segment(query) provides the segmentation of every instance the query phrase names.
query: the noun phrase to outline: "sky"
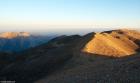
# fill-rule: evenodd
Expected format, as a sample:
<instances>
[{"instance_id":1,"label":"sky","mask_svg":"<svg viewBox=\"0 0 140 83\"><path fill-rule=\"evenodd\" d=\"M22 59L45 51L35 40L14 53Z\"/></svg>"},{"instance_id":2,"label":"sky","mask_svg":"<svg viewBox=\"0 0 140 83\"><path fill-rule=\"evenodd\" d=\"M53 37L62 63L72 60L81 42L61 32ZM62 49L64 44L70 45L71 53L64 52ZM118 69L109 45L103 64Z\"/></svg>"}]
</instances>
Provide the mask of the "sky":
<instances>
[{"instance_id":1,"label":"sky","mask_svg":"<svg viewBox=\"0 0 140 83\"><path fill-rule=\"evenodd\" d=\"M94 30L102 30L108 28L106 29L121 28L139 28L140 24L140 0L0 0L0 31L15 31L44 32L67 32L72 33L80 31L81 32L89 31Z\"/></svg>"}]
</instances>

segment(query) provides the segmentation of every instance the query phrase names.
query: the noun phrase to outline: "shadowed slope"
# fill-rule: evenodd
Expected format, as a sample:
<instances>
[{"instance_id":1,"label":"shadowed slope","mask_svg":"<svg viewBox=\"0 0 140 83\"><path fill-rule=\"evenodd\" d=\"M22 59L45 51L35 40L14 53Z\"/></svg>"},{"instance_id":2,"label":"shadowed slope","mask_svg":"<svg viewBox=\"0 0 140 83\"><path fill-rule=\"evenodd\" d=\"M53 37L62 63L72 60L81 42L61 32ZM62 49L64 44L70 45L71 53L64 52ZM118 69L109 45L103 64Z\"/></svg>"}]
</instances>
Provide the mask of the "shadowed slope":
<instances>
[{"instance_id":1,"label":"shadowed slope","mask_svg":"<svg viewBox=\"0 0 140 83\"><path fill-rule=\"evenodd\" d=\"M112 59L100 57L94 57L93 62L92 60L89 64L79 65L75 67L65 70L65 69L60 72L55 73L50 75L50 76L40 80L34 83L139 83L140 81L139 79L140 73L139 74L140 64L139 60L140 56L138 55L136 56L130 56L126 58ZM99 58L101 59L99 60L95 60Z\"/></svg>"},{"instance_id":2,"label":"shadowed slope","mask_svg":"<svg viewBox=\"0 0 140 83\"><path fill-rule=\"evenodd\" d=\"M41 77L46 76L53 71L59 69L59 67L60 67L73 56L73 48L77 43L81 37L77 35L74 35L72 36L58 37L51 40L47 43L41 45L37 47L29 49L29 50L24 51L24 53L20 53L17 57L17 61L14 61L16 62L10 64L4 68L0 71L0 78L4 79L11 80L16 80L17 83L32 83L32 81L34 81L41 78Z\"/></svg>"}]
</instances>

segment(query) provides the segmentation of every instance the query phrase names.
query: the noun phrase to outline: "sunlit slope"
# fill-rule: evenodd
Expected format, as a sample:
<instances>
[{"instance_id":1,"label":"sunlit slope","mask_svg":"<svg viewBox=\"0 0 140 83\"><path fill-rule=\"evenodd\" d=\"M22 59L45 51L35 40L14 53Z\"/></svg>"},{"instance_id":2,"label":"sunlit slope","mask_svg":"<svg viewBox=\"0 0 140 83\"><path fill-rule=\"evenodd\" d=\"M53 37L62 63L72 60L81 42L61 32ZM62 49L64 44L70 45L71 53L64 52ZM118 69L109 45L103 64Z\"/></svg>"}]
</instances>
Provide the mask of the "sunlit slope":
<instances>
[{"instance_id":1,"label":"sunlit slope","mask_svg":"<svg viewBox=\"0 0 140 83\"><path fill-rule=\"evenodd\" d=\"M83 50L84 52L96 54L109 56L120 57L131 55L136 53L136 51L139 47L135 42L135 41L140 39L140 33L136 31L132 30L123 29L121 30L112 31L111 33L103 32L105 33L96 33L94 37L86 44Z\"/></svg>"},{"instance_id":2,"label":"sunlit slope","mask_svg":"<svg viewBox=\"0 0 140 83\"><path fill-rule=\"evenodd\" d=\"M122 29L120 31L124 33L126 35L131 38L140 40L140 32L135 30Z\"/></svg>"}]
</instances>

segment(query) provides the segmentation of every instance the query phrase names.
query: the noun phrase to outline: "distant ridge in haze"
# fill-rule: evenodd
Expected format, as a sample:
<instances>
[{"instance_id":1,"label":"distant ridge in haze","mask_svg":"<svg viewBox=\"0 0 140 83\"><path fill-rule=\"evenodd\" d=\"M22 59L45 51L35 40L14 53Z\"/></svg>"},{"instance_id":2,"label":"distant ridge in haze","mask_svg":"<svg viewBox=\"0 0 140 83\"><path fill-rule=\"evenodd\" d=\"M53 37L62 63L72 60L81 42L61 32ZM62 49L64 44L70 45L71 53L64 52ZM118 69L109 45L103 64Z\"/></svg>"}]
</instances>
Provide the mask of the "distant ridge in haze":
<instances>
[{"instance_id":1,"label":"distant ridge in haze","mask_svg":"<svg viewBox=\"0 0 140 83\"><path fill-rule=\"evenodd\" d=\"M52 38L48 36L34 35L29 34L31 33L25 32L4 32L6 33L1 33L0 36L0 51L3 52L17 52L22 51L29 48L37 46L43 43L45 43Z\"/></svg>"},{"instance_id":2,"label":"distant ridge in haze","mask_svg":"<svg viewBox=\"0 0 140 83\"><path fill-rule=\"evenodd\" d=\"M0 38L5 38L10 39L18 37L29 37L30 35L30 33L26 32L4 32L6 33L1 33L0 36Z\"/></svg>"}]
</instances>

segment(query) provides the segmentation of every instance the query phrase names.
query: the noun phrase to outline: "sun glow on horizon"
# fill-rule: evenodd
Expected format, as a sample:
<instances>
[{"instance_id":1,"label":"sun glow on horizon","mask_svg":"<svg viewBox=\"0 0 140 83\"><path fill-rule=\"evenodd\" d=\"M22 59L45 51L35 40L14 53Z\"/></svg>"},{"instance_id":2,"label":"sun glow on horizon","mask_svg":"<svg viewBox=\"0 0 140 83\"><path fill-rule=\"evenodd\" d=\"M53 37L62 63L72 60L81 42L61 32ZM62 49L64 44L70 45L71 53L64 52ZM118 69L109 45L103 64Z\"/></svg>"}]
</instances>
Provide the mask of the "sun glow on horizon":
<instances>
[{"instance_id":1,"label":"sun glow on horizon","mask_svg":"<svg viewBox=\"0 0 140 83\"><path fill-rule=\"evenodd\" d=\"M5 1L0 1L0 12L1 10L0 17L0 30L2 31L6 31L10 30L15 31L13 30L35 31L33 30L39 31L37 30L42 31L46 30L47 31L51 30L52 31L58 29L63 31L68 29L66 28L72 28L72 29L76 28L78 29L82 28L86 29L87 28L94 29L98 28L99 29L106 28L110 29L111 28L130 27L139 29L140 23L140 1L138 0L126 0L128 1L122 0L25 0L21 1L17 0L3 0Z\"/></svg>"}]
</instances>

